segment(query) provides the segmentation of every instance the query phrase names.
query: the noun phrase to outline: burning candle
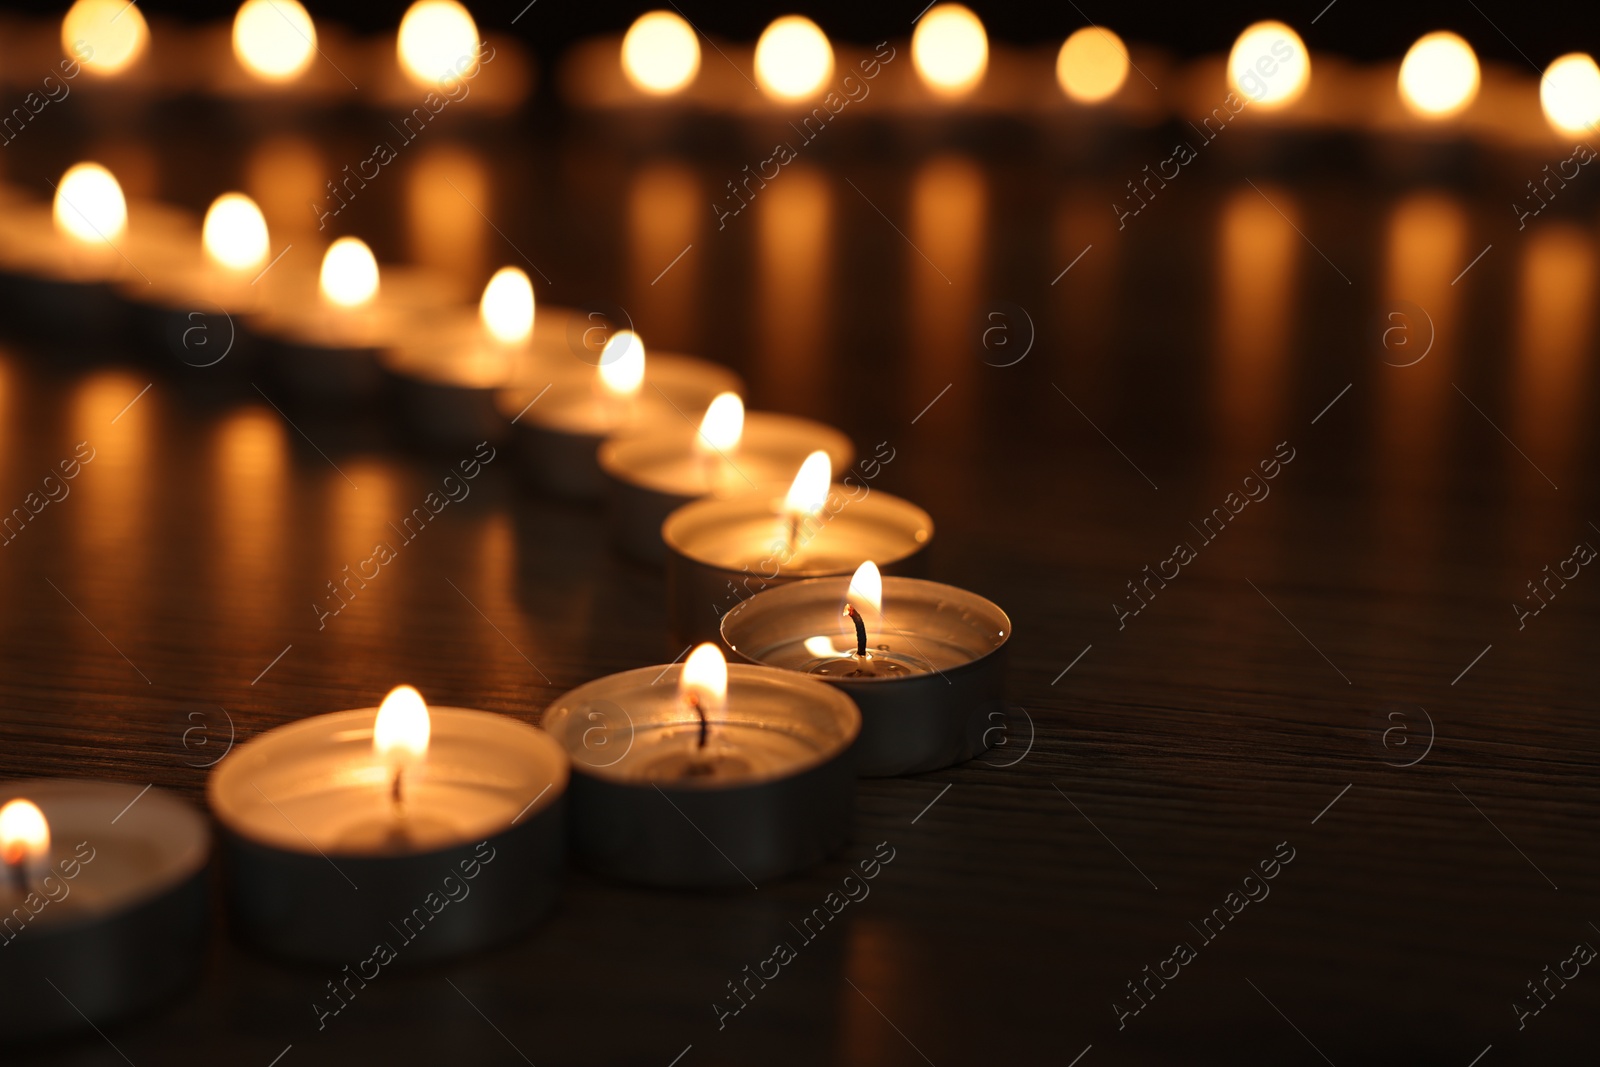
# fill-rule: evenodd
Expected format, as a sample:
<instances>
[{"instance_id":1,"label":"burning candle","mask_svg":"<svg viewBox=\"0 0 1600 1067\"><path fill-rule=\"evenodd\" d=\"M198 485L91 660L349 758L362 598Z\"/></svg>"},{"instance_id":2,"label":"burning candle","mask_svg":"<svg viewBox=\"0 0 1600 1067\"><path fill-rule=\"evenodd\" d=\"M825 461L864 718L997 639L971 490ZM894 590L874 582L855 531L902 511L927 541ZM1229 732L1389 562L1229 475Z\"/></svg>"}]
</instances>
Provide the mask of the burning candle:
<instances>
[{"instance_id":1,"label":"burning candle","mask_svg":"<svg viewBox=\"0 0 1600 1067\"><path fill-rule=\"evenodd\" d=\"M431 443L452 446L505 439L509 420L498 412L496 402L500 390L515 386L540 390L572 362L565 346L567 330L575 312L562 308L540 307L537 312L534 292L528 276L518 267L502 267L486 283L475 314L460 308L432 317L380 356L380 363L395 385L401 414L411 428Z\"/></svg>"},{"instance_id":2,"label":"burning candle","mask_svg":"<svg viewBox=\"0 0 1600 1067\"><path fill-rule=\"evenodd\" d=\"M1469 106L1477 94L1480 82L1479 65L1471 47L1462 37L1447 31L1437 31L1425 35L1411 46L1401 64L1399 76L1399 92L1402 100L1412 113L1426 120L1442 120L1458 114Z\"/></svg>"},{"instance_id":3,"label":"burning candle","mask_svg":"<svg viewBox=\"0 0 1600 1067\"><path fill-rule=\"evenodd\" d=\"M84 69L95 76L111 76L121 73L140 59L148 47L149 32L145 19L136 5L119 0L76 0L62 21L61 40L64 55L80 59Z\"/></svg>"},{"instance_id":4,"label":"burning candle","mask_svg":"<svg viewBox=\"0 0 1600 1067\"><path fill-rule=\"evenodd\" d=\"M527 931L555 899L564 846L563 799L568 772L566 757L546 734L507 717L463 708L427 707L417 690L401 685L379 707L319 715L268 731L230 753L214 770L208 783L208 800L223 829L223 854L232 871L229 900L238 928L248 941L294 958L353 962L385 943L409 960L431 959L480 948ZM391 924L421 908L423 930L399 933ZM457 900L448 880L477 879Z\"/></svg>"},{"instance_id":5,"label":"burning candle","mask_svg":"<svg viewBox=\"0 0 1600 1067\"><path fill-rule=\"evenodd\" d=\"M326 248L314 283L306 272L279 262L271 272L284 271L258 311L246 319L249 327L272 343L272 356L280 373L302 398L317 401L355 401L369 399L377 393L384 379L378 356L414 331L417 325L452 305L457 292L449 280L423 270L389 267L381 269L369 247L357 237L341 237Z\"/></svg>"},{"instance_id":6,"label":"burning candle","mask_svg":"<svg viewBox=\"0 0 1600 1067\"><path fill-rule=\"evenodd\" d=\"M208 208L201 231L199 257L181 265L175 264L150 276L148 280L124 279L118 288L134 307L136 325L149 345L163 357L198 367L211 367L230 357L231 371L245 366L251 351L250 336L241 329L242 317L261 308L268 283L257 284L271 252L267 223L253 199L234 191L219 196Z\"/></svg>"},{"instance_id":7,"label":"burning candle","mask_svg":"<svg viewBox=\"0 0 1600 1067\"><path fill-rule=\"evenodd\" d=\"M232 26L232 47L240 66L255 78L267 83L282 84L298 79L311 64L317 53L317 33L311 16L297 0L247 0L238 9Z\"/></svg>"},{"instance_id":8,"label":"burning candle","mask_svg":"<svg viewBox=\"0 0 1600 1067\"><path fill-rule=\"evenodd\" d=\"M822 30L810 19L795 14L778 18L765 29L758 40L754 54L757 82L772 99L782 102L797 102L811 98L819 92L831 76L834 66L833 50Z\"/></svg>"},{"instance_id":9,"label":"burning candle","mask_svg":"<svg viewBox=\"0 0 1600 1067\"><path fill-rule=\"evenodd\" d=\"M1076 31L1065 40L1058 54L1056 68L1057 81L1069 99L1082 104L1098 104L1114 96L1126 81L1130 63L1126 47L1120 38L1109 30L1098 26L1085 26Z\"/></svg>"},{"instance_id":10,"label":"burning candle","mask_svg":"<svg viewBox=\"0 0 1600 1067\"><path fill-rule=\"evenodd\" d=\"M736 392L719 393L696 426L682 420L612 437L601 446L598 461L608 480L611 530L615 544L634 559L659 564L664 563L667 555L661 536L661 525L675 508L705 495L725 496L787 482L807 455L821 449L835 467L844 468L854 462L854 449L848 438L834 428L806 419L766 412L747 412Z\"/></svg>"},{"instance_id":11,"label":"burning candle","mask_svg":"<svg viewBox=\"0 0 1600 1067\"><path fill-rule=\"evenodd\" d=\"M574 853L588 866L604 874L653 885L688 888L741 886L789 874L818 862L847 839L853 804L853 769L849 753L861 727L860 714L847 696L813 679L789 672L741 664L729 666L714 644L697 647L684 663L631 670L586 684L558 699L545 713L542 726L573 758L572 831Z\"/></svg>"},{"instance_id":12,"label":"burning candle","mask_svg":"<svg viewBox=\"0 0 1600 1067\"><path fill-rule=\"evenodd\" d=\"M807 458L782 497L767 489L693 501L672 512L660 530L668 555L669 613L676 641L716 640L720 616L732 605L762 589L802 579L849 574L870 558L894 573L919 572L926 566L925 551L933 537L933 521L927 513L909 502L861 484L832 484L829 454L818 450Z\"/></svg>"},{"instance_id":13,"label":"burning candle","mask_svg":"<svg viewBox=\"0 0 1600 1067\"><path fill-rule=\"evenodd\" d=\"M628 81L639 91L652 96L670 96L682 91L692 83L699 70L701 58L696 31L679 15L671 11L658 10L644 13L632 24L623 39L620 58L623 71Z\"/></svg>"},{"instance_id":14,"label":"burning candle","mask_svg":"<svg viewBox=\"0 0 1600 1067\"><path fill-rule=\"evenodd\" d=\"M1253 106L1269 111L1287 108L1302 97L1310 83L1311 71L1310 57L1300 36L1285 23L1273 19L1253 24L1241 33L1230 52L1227 62L1227 76L1230 89L1247 98Z\"/></svg>"},{"instance_id":15,"label":"burning candle","mask_svg":"<svg viewBox=\"0 0 1600 1067\"><path fill-rule=\"evenodd\" d=\"M397 49L400 66L411 80L420 86L433 88L446 79L462 76L475 69L479 42L478 28L467 9L455 0L416 0L407 10L402 19L397 36ZM469 62L461 69L457 69L464 59Z\"/></svg>"},{"instance_id":16,"label":"burning candle","mask_svg":"<svg viewBox=\"0 0 1600 1067\"><path fill-rule=\"evenodd\" d=\"M912 40L913 64L924 85L936 95L947 100L954 100L970 94L984 78L988 60L988 40L982 21L969 9L960 3L939 3L928 10L918 19Z\"/></svg>"},{"instance_id":17,"label":"burning candle","mask_svg":"<svg viewBox=\"0 0 1600 1067\"><path fill-rule=\"evenodd\" d=\"M966 761L988 749L994 726L1004 715L1004 651L1012 630L1007 615L989 600L955 587L914 578L882 577L875 563L865 561L852 577L805 580L757 593L723 615L721 634L728 647L747 661L822 678L850 696L862 712L862 732L855 752L858 772L869 777L919 773Z\"/></svg>"},{"instance_id":18,"label":"burning candle","mask_svg":"<svg viewBox=\"0 0 1600 1067\"><path fill-rule=\"evenodd\" d=\"M0 1030L11 1040L112 1023L153 1007L198 978L203 959L208 913L205 890L211 838L204 819L191 806L162 790L108 782L56 779L0 782L0 798L10 798L0 809Z\"/></svg>"},{"instance_id":19,"label":"burning candle","mask_svg":"<svg viewBox=\"0 0 1600 1067\"><path fill-rule=\"evenodd\" d=\"M1580 136L1593 133L1596 122L1600 122L1600 68L1592 57L1584 53L1569 53L1553 61L1542 76L1540 86L1541 106L1547 121L1556 132L1564 136Z\"/></svg>"},{"instance_id":20,"label":"burning candle","mask_svg":"<svg viewBox=\"0 0 1600 1067\"><path fill-rule=\"evenodd\" d=\"M121 324L123 305L113 289L113 282L148 284L152 272L158 273L193 251L193 226L183 214L144 203L135 218L115 176L99 163L83 162L70 167L56 184L50 209L21 207L9 211L0 232L0 271L11 291L14 306L38 329L57 335L110 334Z\"/></svg>"},{"instance_id":21,"label":"burning candle","mask_svg":"<svg viewBox=\"0 0 1600 1067\"><path fill-rule=\"evenodd\" d=\"M598 500L607 489L596 451L604 440L619 432L644 430L700 418L719 392L743 392L741 379L724 368L692 357L655 354L647 357L643 342L632 330L619 330L608 339L594 368L579 359L548 369L546 382L502 391L497 402L501 414L514 426L523 470L537 487L568 498Z\"/></svg>"}]
</instances>

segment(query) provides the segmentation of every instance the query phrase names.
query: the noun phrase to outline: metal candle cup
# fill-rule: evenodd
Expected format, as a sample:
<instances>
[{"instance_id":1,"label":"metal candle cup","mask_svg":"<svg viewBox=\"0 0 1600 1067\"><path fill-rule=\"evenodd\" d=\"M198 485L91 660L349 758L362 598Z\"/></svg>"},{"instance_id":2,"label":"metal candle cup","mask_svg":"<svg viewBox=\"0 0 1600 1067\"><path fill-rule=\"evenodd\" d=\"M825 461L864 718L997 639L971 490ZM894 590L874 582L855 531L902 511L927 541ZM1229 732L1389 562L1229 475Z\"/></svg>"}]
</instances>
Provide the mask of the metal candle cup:
<instances>
[{"instance_id":1,"label":"metal candle cup","mask_svg":"<svg viewBox=\"0 0 1600 1067\"><path fill-rule=\"evenodd\" d=\"M660 531L668 553L669 620L675 643L720 639L720 617L731 607L761 590L805 579L850 575L865 560L875 560L884 573L919 576L926 571L926 551L933 538L933 521L927 512L906 500L876 490L854 499L850 496L864 487L832 486L824 514L802 524L803 535L792 553L787 544L782 492L763 492L693 501L672 512Z\"/></svg>"},{"instance_id":2,"label":"metal candle cup","mask_svg":"<svg viewBox=\"0 0 1600 1067\"><path fill-rule=\"evenodd\" d=\"M385 942L405 964L460 954L516 937L530 929L555 901L564 857L564 798L568 776L567 757L544 733L505 716L461 708L431 707L431 736L424 761L406 770L403 814L397 817L390 787L390 768L372 754L376 707L320 715L268 731L228 754L208 779L208 800L220 824L232 921L243 939L269 952L296 959L353 964ZM450 880L468 887L458 901L451 895Z\"/></svg>"},{"instance_id":3,"label":"metal candle cup","mask_svg":"<svg viewBox=\"0 0 1600 1067\"><path fill-rule=\"evenodd\" d=\"M834 469L846 469L854 462L854 446L842 432L812 420L766 412L747 412L738 446L724 454L698 447L699 427L683 422L615 436L600 446L599 463L608 480L611 535L617 547L632 558L660 566L668 556L661 535L662 524L677 507L704 496L722 496L757 489L786 487L804 458L815 450L827 451Z\"/></svg>"},{"instance_id":4,"label":"metal candle cup","mask_svg":"<svg viewBox=\"0 0 1600 1067\"><path fill-rule=\"evenodd\" d=\"M569 309L539 306L532 337L522 344L504 344L492 338L476 313L459 313L382 353L378 360L394 387L398 408L408 427L432 445L469 446L480 441L503 442L511 433L511 423L497 408L496 397L503 388L531 385L534 392L551 382L571 359L564 346L569 323L578 313Z\"/></svg>"},{"instance_id":5,"label":"metal candle cup","mask_svg":"<svg viewBox=\"0 0 1600 1067\"><path fill-rule=\"evenodd\" d=\"M719 392L743 393L743 383L736 374L716 364L689 356L652 353L646 359L644 381L635 395L628 398L602 397L596 367L574 358L573 371L547 386L502 390L497 401L502 416L513 423L521 467L536 488L571 499L598 500L605 496L606 484L597 455L600 444L615 433L689 421L692 426Z\"/></svg>"},{"instance_id":6,"label":"metal candle cup","mask_svg":"<svg viewBox=\"0 0 1600 1067\"><path fill-rule=\"evenodd\" d=\"M865 776L891 776L935 770L971 759L990 748L987 738L1004 711L1004 660L1011 629L1009 617L988 599L955 587L917 578L887 577L883 581L883 614L864 613L869 654L905 666L898 673L874 675L870 659L857 670L849 621L843 617L850 577L801 581L761 592L732 608L722 617L721 636L731 650L752 663L817 675L849 695L860 708L863 722L856 753L857 772Z\"/></svg>"},{"instance_id":7,"label":"metal candle cup","mask_svg":"<svg viewBox=\"0 0 1600 1067\"><path fill-rule=\"evenodd\" d=\"M0 803L22 797L39 807L48 823L51 847L19 889L13 872L0 865L0 1035L10 1040L107 1024L148 1009L198 979L202 965L209 912L206 896L211 837L204 817L190 805L163 790L111 782L55 779L0 781Z\"/></svg>"},{"instance_id":8,"label":"metal candle cup","mask_svg":"<svg viewBox=\"0 0 1600 1067\"><path fill-rule=\"evenodd\" d=\"M729 665L726 710L707 724L707 771L692 770L700 724L684 706L677 689L682 665L637 669L597 680L565 694L546 711L542 725L573 758L571 806L573 850L585 865L601 873L650 885L679 888L741 887L790 874L817 863L847 840L853 810L854 770L849 752L860 730L860 714L847 696L819 682L790 672L740 664Z\"/></svg>"}]
</instances>

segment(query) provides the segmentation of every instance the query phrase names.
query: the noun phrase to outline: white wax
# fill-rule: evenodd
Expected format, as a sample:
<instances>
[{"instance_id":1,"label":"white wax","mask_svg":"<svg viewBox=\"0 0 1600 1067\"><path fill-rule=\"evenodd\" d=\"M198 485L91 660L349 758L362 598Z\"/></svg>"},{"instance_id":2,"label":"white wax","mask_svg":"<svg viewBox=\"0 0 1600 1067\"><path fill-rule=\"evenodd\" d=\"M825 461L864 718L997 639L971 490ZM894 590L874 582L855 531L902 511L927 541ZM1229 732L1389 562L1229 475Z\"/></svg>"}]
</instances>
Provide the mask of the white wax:
<instances>
[{"instance_id":1,"label":"white wax","mask_svg":"<svg viewBox=\"0 0 1600 1067\"><path fill-rule=\"evenodd\" d=\"M50 857L31 867L25 888L16 886L11 871L0 864L0 943L37 934L44 929L97 919L137 906L189 878L207 862L210 838L204 819L193 807L162 791L129 784L66 779L0 781L0 804L19 797L38 805L51 829Z\"/></svg>"},{"instance_id":2,"label":"white wax","mask_svg":"<svg viewBox=\"0 0 1600 1067\"><path fill-rule=\"evenodd\" d=\"M504 716L458 708L430 707L432 733L425 758L402 773L402 803L396 807L392 797L393 770L372 751L375 708L317 716L275 729L234 750L212 773L207 792L218 819L235 832L265 845L291 851L347 855L425 852L484 839L554 801L566 788L566 756L542 732Z\"/></svg>"}]
</instances>

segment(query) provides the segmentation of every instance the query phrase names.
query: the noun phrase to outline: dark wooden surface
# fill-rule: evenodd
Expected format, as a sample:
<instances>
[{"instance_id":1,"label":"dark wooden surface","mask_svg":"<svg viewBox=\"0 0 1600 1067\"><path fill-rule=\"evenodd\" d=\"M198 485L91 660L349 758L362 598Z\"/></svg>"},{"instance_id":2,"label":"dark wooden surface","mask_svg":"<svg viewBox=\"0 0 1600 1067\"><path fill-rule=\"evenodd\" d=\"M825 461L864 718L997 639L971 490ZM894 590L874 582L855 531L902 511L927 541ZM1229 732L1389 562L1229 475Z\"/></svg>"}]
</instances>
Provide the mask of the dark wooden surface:
<instances>
[{"instance_id":1,"label":"dark wooden surface","mask_svg":"<svg viewBox=\"0 0 1600 1067\"><path fill-rule=\"evenodd\" d=\"M1471 1064L1584 1062L1595 1048L1600 976L1583 971L1520 1031L1511 1004L1581 941L1599 944L1600 735L1594 723L1600 580L1587 567L1520 631L1511 604L1582 541L1600 544L1594 485L1596 226L1590 201L1516 232L1506 208L1539 161L1473 158L1471 180L1449 189L1400 178L1373 146L1238 142L1212 149L1119 232L1110 204L1168 140L1049 141L1005 127L965 144L842 123L719 230L710 205L744 166L770 155L771 131L661 131L575 119L517 130L431 130L339 219L391 257L434 262L478 286L495 264L531 262L542 299L621 304L651 344L719 358L748 376L754 405L823 418L896 455L875 484L923 504L937 518L934 575L991 596L1014 617L1011 730L984 760L911 779L861 782L855 839L837 859L800 877L730 894L651 893L573 872L558 911L534 936L481 957L377 980L320 1032L311 1005L333 972L271 963L230 943L220 920L204 983L163 1012L86 1037L4 1054L6 1064L888 1064ZM438 702L498 710L531 723L558 693L602 674L668 659L662 578L612 557L598 512L527 495L507 454L320 633L312 602L461 457L420 452L385 418L297 414L298 433L247 384L173 369L50 336L6 344L0 363L0 503L8 510L83 439L97 452L71 491L0 551L0 776L93 775L203 797L191 712L241 740L307 714L369 704L403 680ZM197 207L228 186L259 187L258 159L293 161L271 124L233 128L207 112L143 119L64 111L0 158L8 179L39 188L80 155L120 165L137 188ZM721 1030L712 1004L882 841L896 856L857 902ZM304 136L302 178L275 177L277 234L312 244L305 198L366 148L380 115L335 116ZM1295 458L1210 544L1192 529L1283 442ZM1285 841L1295 858L1213 942L1192 929ZM1120 1030L1115 1003L1181 941L1199 954ZM1120 628L1113 604L1184 540L1198 556ZM1426 310L1437 340L1417 365L1423 319L1382 320L1403 299Z\"/></svg>"}]
</instances>

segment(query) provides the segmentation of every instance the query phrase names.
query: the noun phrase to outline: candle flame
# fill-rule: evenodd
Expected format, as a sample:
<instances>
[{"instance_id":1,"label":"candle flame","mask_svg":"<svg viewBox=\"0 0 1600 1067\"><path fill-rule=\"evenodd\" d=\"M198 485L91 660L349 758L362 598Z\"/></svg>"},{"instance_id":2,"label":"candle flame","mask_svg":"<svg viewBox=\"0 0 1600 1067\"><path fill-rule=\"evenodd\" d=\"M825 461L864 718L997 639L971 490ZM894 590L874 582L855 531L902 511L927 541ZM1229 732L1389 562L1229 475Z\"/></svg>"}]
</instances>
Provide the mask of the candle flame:
<instances>
[{"instance_id":1,"label":"candle flame","mask_svg":"<svg viewBox=\"0 0 1600 1067\"><path fill-rule=\"evenodd\" d=\"M798 14L777 18L764 30L757 43L755 57L757 80L769 95L783 101L803 100L816 94L831 75L834 65L833 50L825 34L815 22Z\"/></svg>"},{"instance_id":2,"label":"candle flame","mask_svg":"<svg viewBox=\"0 0 1600 1067\"><path fill-rule=\"evenodd\" d=\"M981 20L969 8L957 3L940 3L922 15L913 34L912 49L914 65L924 84L938 94L949 97L958 97L972 90L984 77L988 56L987 36Z\"/></svg>"},{"instance_id":3,"label":"candle flame","mask_svg":"<svg viewBox=\"0 0 1600 1067\"><path fill-rule=\"evenodd\" d=\"M1580 135L1593 130L1595 124L1600 121L1600 68L1592 57L1584 53L1571 53L1554 60L1542 76L1540 90L1542 108L1548 122L1561 134Z\"/></svg>"},{"instance_id":4,"label":"candle flame","mask_svg":"<svg viewBox=\"0 0 1600 1067\"><path fill-rule=\"evenodd\" d=\"M625 75L636 88L652 95L670 95L686 87L696 77L701 59L699 43L693 28L675 12L658 10L642 14L629 28L622 43L621 60Z\"/></svg>"},{"instance_id":5,"label":"candle flame","mask_svg":"<svg viewBox=\"0 0 1600 1067\"><path fill-rule=\"evenodd\" d=\"M1102 102L1116 94L1126 80L1130 64L1126 46L1118 36L1106 28L1092 25L1080 28L1066 39L1058 54L1056 69L1058 82L1069 98L1080 103L1091 104Z\"/></svg>"},{"instance_id":6,"label":"candle flame","mask_svg":"<svg viewBox=\"0 0 1600 1067\"><path fill-rule=\"evenodd\" d=\"M819 450L811 453L802 464L787 493L784 505L785 514L792 516L808 517L820 514L826 505L832 482L831 461L827 452Z\"/></svg>"},{"instance_id":7,"label":"candle flame","mask_svg":"<svg viewBox=\"0 0 1600 1067\"><path fill-rule=\"evenodd\" d=\"M708 407L701 421L695 445L699 451L724 454L736 448L742 436L745 414L743 402L736 393L725 392L716 396Z\"/></svg>"},{"instance_id":8,"label":"candle flame","mask_svg":"<svg viewBox=\"0 0 1600 1067\"><path fill-rule=\"evenodd\" d=\"M621 330L612 336L606 343L601 353L598 371L599 380L607 393L620 398L631 397L639 393L645 374L645 352L643 342L636 333L630 330Z\"/></svg>"},{"instance_id":9,"label":"candle flame","mask_svg":"<svg viewBox=\"0 0 1600 1067\"><path fill-rule=\"evenodd\" d=\"M480 303L480 318L486 330L500 343L510 345L523 344L532 336L535 316L535 299L530 279L521 269L514 267L503 267L494 274L485 287Z\"/></svg>"},{"instance_id":10,"label":"candle flame","mask_svg":"<svg viewBox=\"0 0 1600 1067\"><path fill-rule=\"evenodd\" d=\"M29 800L19 798L10 801L0 808L0 861L11 867L30 865L47 856L50 848L50 833L47 821L41 810Z\"/></svg>"},{"instance_id":11,"label":"candle flame","mask_svg":"<svg viewBox=\"0 0 1600 1067\"><path fill-rule=\"evenodd\" d=\"M725 657L716 645L708 642L700 644L690 653L681 670L679 681L679 694L685 705L692 706L696 701L705 718L710 719L721 716L726 706L728 675Z\"/></svg>"},{"instance_id":12,"label":"candle flame","mask_svg":"<svg viewBox=\"0 0 1600 1067\"><path fill-rule=\"evenodd\" d=\"M416 0L407 11L400 24L397 42L400 65L414 81L425 86L435 86L446 79L465 74L476 67L479 38L476 25L467 9L455 0Z\"/></svg>"},{"instance_id":13,"label":"candle flame","mask_svg":"<svg viewBox=\"0 0 1600 1067\"><path fill-rule=\"evenodd\" d=\"M234 52L241 65L253 75L269 82L287 82L299 76L310 64L316 52L317 38L313 20L298 0L248 0L239 7L233 24L232 41Z\"/></svg>"},{"instance_id":14,"label":"candle flame","mask_svg":"<svg viewBox=\"0 0 1600 1067\"><path fill-rule=\"evenodd\" d=\"M853 607L867 619L876 619L882 616L883 584L880 570L873 561L867 560L861 564L851 579L846 594L847 604Z\"/></svg>"},{"instance_id":15,"label":"candle flame","mask_svg":"<svg viewBox=\"0 0 1600 1067\"><path fill-rule=\"evenodd\" d=\"M376 295L379 285L379 271L377 263L369 247L358 238L346 237L337 240L326 250L320 270L319 286L324 299L340 307L353 308L370 303Z\"/></svg>"},{"instance_id":16,"label":"candle flame","mask_svg":"<svg viewBox=\"0 0 1600 1067\"><path fill-rule=\"evenodd\" d=\"M1462 37L1447 31L1437 31L1425 35L1413 44L1402 61L1399 77L1399 89L1402 100L1413 113L1428 119L1446 118L1464 110L1476 96L1480 81L1479 64L1471 47Z\"/></svg>"},{"instance_id":17,"label":"candle flame","mask_svg":"<svg viewBox=\"0 0 1600 1067\"><path fill-rule=\"evenodd\" d=\"M66 55L79 59L84 68L97 75L114 75L134 63L144 53L149 37L147 24L139 8L126 0L76 0L62 21L61 42Z\"/></svg>"},{"instance_id":18,"label":"candle flame","mask_svg":"<svg viewBox=\"0 0 1600 1067\"><path fill-rule=\"evenodd\" d=\"M110 171L97 163L85 162L74 165L65 172L57 187L53 205L53 217L57 229L82 242L91 244L110 243L122 235L127 225L126 203L120 185Z\"/></svg>"},{"instance_id":19,"label":"candle flame","mask_svg":"<svg viewBox=\"0 0 1600 1067\"><path fill-rule=\"evenodd\" d=\"M255 268L265 262L269 251L269 235L264 216L253 200L244 194L230 192L219 196L208 209L203 223L202 243L209 260L239 272Z\"/></svg>"},{"instance_id":20,"label":"candle flame","mask_svg":"<svg viewBox=\"0 0 1600 1067\"><path fill-rule=\"evenodd\" d=\"M1238 37L1228 57L1227 75L1230 88L1247 97L1255 106L1268 110L1287 107L1299 99L1308 87L1311 74L1310 58L1302 40L1292 28L1280 21L1268 20L1249 25Z\"/></svg>"},{"instance_id":21,"label":"candle flame","mask_svg":"<svg viewBox=\"0 0 1600 1067\"><path fill-rule=\"evenodd\" d=\"M431 732L430 718L424 699L416 689L408 685L402 685L393 689L381 703L374 723L373 748L378 758L394 766L402 766L421 761L428 751Z\"/></svg>"}]
</instances>

